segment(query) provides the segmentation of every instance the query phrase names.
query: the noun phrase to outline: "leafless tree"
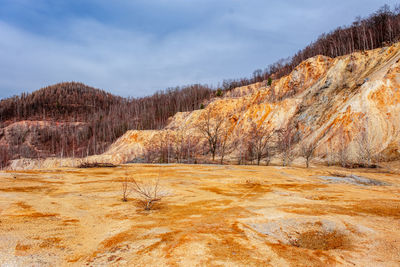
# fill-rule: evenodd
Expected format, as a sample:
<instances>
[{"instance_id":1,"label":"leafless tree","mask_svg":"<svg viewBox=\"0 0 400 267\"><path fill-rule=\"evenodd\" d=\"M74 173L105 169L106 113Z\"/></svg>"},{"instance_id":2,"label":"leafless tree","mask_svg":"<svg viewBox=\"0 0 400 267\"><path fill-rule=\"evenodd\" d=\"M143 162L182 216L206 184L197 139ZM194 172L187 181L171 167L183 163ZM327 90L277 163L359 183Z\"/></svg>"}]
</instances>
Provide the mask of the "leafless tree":
<instances>
[{"instance_id":1,"label":"leafless tree","mask_svg":"<svg viewBox=\"0 0 400 267\"><path fill-rule=\"evenodd\" d=\"M309 168L309 165L310 161L314 155L314 152L317 146L317 144L313 142L307 142L309 143L304 143L301 147L301 154L306 160L306 167Z\"/></svg>"},{"instance_id":2,"label":"leafless tree","mask_svg":"<svg viewBox=\"0 0 400 267\"><path fill-rule=\"evenodd\" d=\"M196 157L198 152L197 146L199 142L199 138L195 136L190 134L185 130L182 130L175 132L173 137L172 140L172 153L174 158L178 163L187 162L192 162L196 161Z\"/></svg>"},{"instance_id":3,"label":"leafless tree","mask_svg":"<svg viewBox=\"0 0 400 267\"><path fill-rule=\"evenodd\" d=\"M241 127L236 127L233 132L234 137L233 140L232 146L238 153L237 164L244 164L247 156L246 153L248 148L247 141L247 132Z\"/></svg>"},{"instance_id":4,"label":"leafless tree","mask_svg":"<svg viewBox=\"0 0 400 267\"><path fill-rule=\"evenodd\" d=\"M203 120L198 126L198 128L201 133L205 139L206 139L209 146L209 151L210 151L212 155L212 159L214 162L216 153L219 148L221 141L223 130L223 126L224 120L217 112L213 118L211 109L208 109L204 115Z\"/></svg>"},{"instance_id":5,"label":"leafless tree","mask_svg":"<svg viewBox=\"0 0 400 267\"><path fill-rule=\"evenodd\" d=\"M159 163L170 163L170 160L174 158L173 155L173 135L168 131L160 131L151 138L146 144L146 149L145 158L147 162L154 163L154 162Z\"/></svg>"},{"instance_id":6,"label":"leafless tree","mask_svg":"<svg viewBox=\"0 0 400 267\"><path fill-rule=\"evenodd\" d=\"M224 159L225 155L228 151L228 147L229 133L229 129L225 128L223 131L221 139L221 143L219 148L220 156L221 156L220 163L222 166Z\"/></svg>"},{"instance_id":7,"label":"leafless tree","mask_svg":"<svg viewBox=\"0 0 400 267\"><path fill-rule=\"evenodd\" d=\"M268 165L271 157L273 153L271 148L270 143L273 133L270 129L259 126L258 127L256 123L252 123L248 136L248 146L252 157L256 159L258 166L262 159L266 159L266 164Z\"/></svg>"},{"instance_id":8,"label":"leafless tree","mask_svg":"<svg viewBox=\"0 0 400 267\"><path fill-rule=\"evenodd\" d=\"M294 127L290 125L287 126L277 131L278 143L278 147L281 153L282 159L282 165L285 166L289 166L294 157L293 145L295 144L296 140L296 132Z\"/></svg>"}]
</instances>

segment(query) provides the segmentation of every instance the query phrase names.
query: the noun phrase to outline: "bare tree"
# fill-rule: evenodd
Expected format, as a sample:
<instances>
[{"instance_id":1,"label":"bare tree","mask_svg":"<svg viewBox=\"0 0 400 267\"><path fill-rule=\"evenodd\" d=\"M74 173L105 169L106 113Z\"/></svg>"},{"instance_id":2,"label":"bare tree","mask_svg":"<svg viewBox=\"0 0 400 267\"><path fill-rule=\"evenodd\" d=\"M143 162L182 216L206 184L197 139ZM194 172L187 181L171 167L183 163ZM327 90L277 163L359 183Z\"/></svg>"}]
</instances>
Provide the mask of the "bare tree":
<instances>
[{"instance_id":1,"label":"bare tree","mask_svg":"<svg viewBox=\"0 0 400 267\"><path fill-rule=\"evenodd\" d=\"M240 165L244 163L247 155L246 154L247 144L246 139L247 141L247 134L242 127L235 127L233 134L236 136L233 139L232 147L236 150L238 151L238 153L237 164Z\"/></svg>"},{"instance_id":2,"label":"bare tree","mask_svg":"<svg viewBox=\"0 0 400 267\"><path fill-rule=\"evenodd\" d=\"M289 125L277 131L278 139L278 147L281 153L282 159L282 165L285 166L289 166L294 157L293 146L296 140L296 132L293 126Z\"/></svg>"},{"instance_id":3,"label":"bare tree","mask_svg":"<svg viewBox=\"0 0 400 267\"><path fill-rule=\"evenodd\" d=\"M309 168L309 165L310 161L314 155L314 152L317 146L317 144L312 142L308 142L310 143L304 143L301 147L301 152L302 156L306 159L306 167Z\"/></svg>"},{"instance_id":4,"label":"bare tree","mask_svg":"<svg viewBox=\"0 0 400 267\"><path fill-rule=\"evenodd\" d=\"M175 132L174 136L172 139L172 153L174 158L178 163L187 162L194 162L196 159L197 153L198 137L191 135L185 130L182 130Z\"/></svg>"},{"instance_id":5,"label":"bare tree","mask_svg":"<svg viewBox=\"0 0 400 267\"><path fill-rule=\"evenodd\" d=\"M270 129L257 126L257 124L253 122L250 128L250 131L248 135L248 145L252 158L255 158L259 166L262 159L266 159L266 163L268 166L272 152L272 148L269 146L273 133Z\"/></svg>"},{"instance_id":6,"label":"bare tree","mask_svg":"<svg viewBox=\"0 0 400 267\"><path fill-rule=\"evenodd\" d=\"M225 154L228 152L228 145L229 133L229 129L225 128L223 131L222 135L221 140L220 148L219 149L221 158L220 161L221 166L223 163Z\"/></svg>"},{"instance_id":7,"label":"bare tree","mask_svg":"<svg viewBox=\"0 0 400 267\"><path fill-rule=\"evenodd\" d=\"M211 109L207 109L209 110L206 112L204 117L202 118L203 120L198 126L198 128L203 136L207 141L209 146L209 151L210 151L212 155L212 159L214 162L216 153L219 148L221 140L220 141L223 131L223 127L224 119L218 114L215 115L215 118L212 117L212 114Z\"/></svg>"},{"instance_id":8,"label":"bare tree","mask_svg":"<svg viewBox=\"0 0 400 267\"><path fill-rule=\"evenodd\" d=\"M167 130L168 131L161 131L154 135L146 144L147 152L146 150L145 157L146 161L151 163L155 162L160 163L169 163L173 155L174 150L172 146L173 144L173 137L171 133Z\"/></svg>"}]
</instances>

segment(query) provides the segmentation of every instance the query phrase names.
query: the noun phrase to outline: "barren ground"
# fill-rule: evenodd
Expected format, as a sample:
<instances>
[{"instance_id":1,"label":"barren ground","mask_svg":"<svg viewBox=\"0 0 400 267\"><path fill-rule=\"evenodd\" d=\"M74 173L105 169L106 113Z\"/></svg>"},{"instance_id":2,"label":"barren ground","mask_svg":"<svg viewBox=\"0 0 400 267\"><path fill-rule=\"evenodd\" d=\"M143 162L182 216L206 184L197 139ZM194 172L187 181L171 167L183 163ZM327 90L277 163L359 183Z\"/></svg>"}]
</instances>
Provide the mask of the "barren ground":
<instances>
[{"instance_id":1,"label":"barren ground","mask_svg":"<svg viewBox=\"0 0 400 267\"><path fill-rule=\"evenodd\" d=\"M0 172L0 265L49 265L53 266L80 265L181 266L288 266L327 266L331 265L390 266L400 265L400 176L375 170L347 170L335 168L316 168L312 169L244 166L168 165L126 165L113 169L58 169L52 170ZM144 211L131 194L128 202L121 202L121 180L127 173L139 180L160 178L160 185L172 194L150 211Z\"/></svg>"}]
</instances>

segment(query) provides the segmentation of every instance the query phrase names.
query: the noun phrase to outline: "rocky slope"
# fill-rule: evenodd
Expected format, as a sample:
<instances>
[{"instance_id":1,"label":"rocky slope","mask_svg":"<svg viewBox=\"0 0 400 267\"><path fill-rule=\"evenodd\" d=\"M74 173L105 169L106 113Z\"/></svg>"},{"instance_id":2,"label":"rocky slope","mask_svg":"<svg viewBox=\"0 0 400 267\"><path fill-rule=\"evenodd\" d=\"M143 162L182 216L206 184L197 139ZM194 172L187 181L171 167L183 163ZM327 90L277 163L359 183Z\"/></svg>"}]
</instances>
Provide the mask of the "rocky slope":
<instances>
[{"instance_id":1,"label":"rocky slope","mask_svg":"<svg viewBox=\"0 0 400 267\"><path fill-rule=\"evenodd\" d=\"M129 131L115 142L104 154L90 157L85 160L121 163L144 157L145 153L156 143L164 140L159 137L167 135L176 138L182 134L196 137L201 145L201 136L198 127L210 113L211 120L224 120L224 128L228 134L228 147L236 147L242 136L255 124L259 127L277 130L284 128L289 124L295 128L300 137L293 150L298 152L304 144L315 143L317 146L315 155L321 160L327 160L340 153L340 148L346 147L346 157L351 161L356 161L360 148L360 136L367 134L368 145L375 158L383 161L399 159L400 127L400 43L392 46L374 50L354 53L350 55L334 58L317 56L304 61L289 75L275 81L269 86L265 83L259 83L244 87L237 88L212 101L203 109L191 112L179 113L172 117L166 128L160 131ZM23 160L12 161L11 168L27 167ZM228 159L234 160L240 151L238 149L229 151ZM48 159L40 165L51 167L56 160ZM76 165L78 160L64 159L65 165ZM32 167L38 166L38 161L30 163Z\"/></svg>"}]
</instances>

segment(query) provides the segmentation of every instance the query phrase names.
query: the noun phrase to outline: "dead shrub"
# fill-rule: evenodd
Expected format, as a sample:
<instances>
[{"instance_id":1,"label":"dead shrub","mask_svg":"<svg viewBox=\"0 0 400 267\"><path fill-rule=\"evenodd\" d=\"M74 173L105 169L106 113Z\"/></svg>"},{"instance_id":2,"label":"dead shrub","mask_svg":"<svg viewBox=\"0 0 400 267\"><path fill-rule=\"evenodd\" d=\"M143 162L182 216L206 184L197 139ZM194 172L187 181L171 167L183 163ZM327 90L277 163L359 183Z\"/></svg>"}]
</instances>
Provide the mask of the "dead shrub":
<instances>
[{"instance_id":1,"label":"dead shrub","mask_svg":"<svg viewBox=\"0 0 400 267\"><path fill-rule=\"evenodd\" d=\"M133 178L131 178L131 190L135 193L136 197L145 210L151 210L154 204L161 201L163 198L169 195L167 191L160 187L158 178L156 181L141 182L143 181L137 181Z\"/></svg>"},{"instance_id":2,"label":"dead shrub","mask_svg":"<svg viewBox=\"0 0 400 267\"><path fill-rule=\"evenodd\" d=\"M123 202L127 202L128 200L127 198L130 192L129 187L130 182L130 178L127 176L125 176L122 181L122 189L121 187L122 191L122 200Z\"/></svg>"}]
</instances>

